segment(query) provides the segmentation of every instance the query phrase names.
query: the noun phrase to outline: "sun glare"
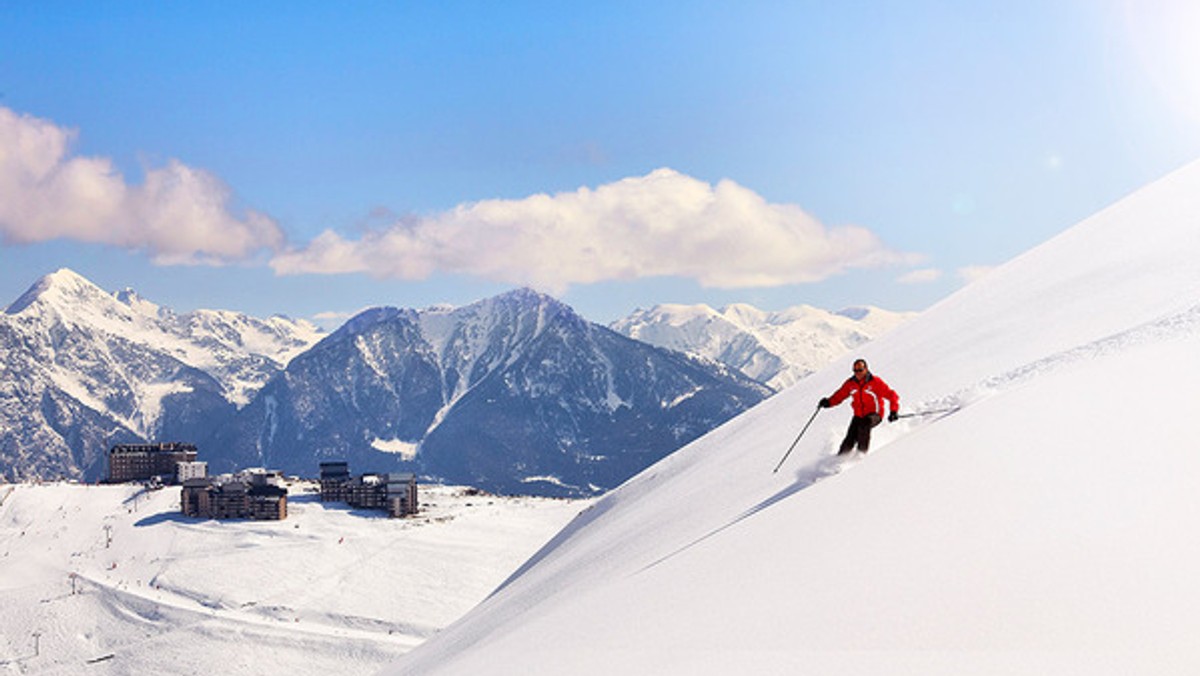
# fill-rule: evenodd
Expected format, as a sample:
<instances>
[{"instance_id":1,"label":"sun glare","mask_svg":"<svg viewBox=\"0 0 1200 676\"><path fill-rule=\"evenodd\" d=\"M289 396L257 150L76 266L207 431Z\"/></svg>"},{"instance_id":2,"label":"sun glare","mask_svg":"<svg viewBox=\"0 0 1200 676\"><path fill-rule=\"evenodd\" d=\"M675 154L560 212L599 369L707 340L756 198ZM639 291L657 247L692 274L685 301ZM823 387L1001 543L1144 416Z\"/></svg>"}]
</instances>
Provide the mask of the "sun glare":
<instances>
[{"instance_id":1,"label":"sun glare","mask_svg":"<svg viewBox=\"0 0 1200 676\"><path fill-rule=\"evenodd\" d=\"M1200 4L1194 0L1125 0L1121 17L1126 35L1145 76L1151 80L1164 100L1174 108L1173 112L1187 119L1194 129L1200 129L1200 38Z\"/></svg>"}]
</instances>

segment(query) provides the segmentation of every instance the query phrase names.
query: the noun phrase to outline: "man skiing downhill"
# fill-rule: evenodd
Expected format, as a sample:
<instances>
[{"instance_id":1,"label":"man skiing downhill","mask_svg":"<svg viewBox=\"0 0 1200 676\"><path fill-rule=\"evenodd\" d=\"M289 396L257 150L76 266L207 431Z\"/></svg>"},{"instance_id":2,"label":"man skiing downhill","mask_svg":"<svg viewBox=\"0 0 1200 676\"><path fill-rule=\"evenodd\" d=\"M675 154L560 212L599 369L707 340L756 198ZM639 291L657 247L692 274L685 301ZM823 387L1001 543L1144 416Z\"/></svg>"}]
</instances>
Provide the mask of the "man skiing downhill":
<instances>
[{"instance_id":1,"label":"man skiing downhill","mask_svg":"<svg viewBox=\"0 0 1200 676\"><path fill-rule=\"evenodd\" d=\"M853 375L831 396L820 400L819 405L822 409L838 405L847 398L851 397L853 416L845 437L840 446L839 455L847 453L857 445L858 450L865 453L869 449L871 429L882 421L885 400L890 408L889 421L893 422L898 418L899 396L883 380L871 373L864 359L856 359L853 365Z\"/></svg>"}]
</instances>

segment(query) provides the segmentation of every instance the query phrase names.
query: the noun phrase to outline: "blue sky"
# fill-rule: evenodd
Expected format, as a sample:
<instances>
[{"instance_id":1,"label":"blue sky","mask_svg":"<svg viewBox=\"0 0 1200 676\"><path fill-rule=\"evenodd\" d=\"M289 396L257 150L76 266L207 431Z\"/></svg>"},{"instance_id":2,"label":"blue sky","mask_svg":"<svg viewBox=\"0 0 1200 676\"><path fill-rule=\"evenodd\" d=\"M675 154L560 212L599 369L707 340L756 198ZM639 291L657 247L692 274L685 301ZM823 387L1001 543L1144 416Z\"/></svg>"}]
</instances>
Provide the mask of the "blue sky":
<instances>
[{"instance_id":1,"label":"blue sky","mask_svg":"<svg viewBox=\"0 0 1200 676\"><path fill-rule=\"evenodd\" d=\"M0 306L9 302L43 274L68 266L111 291L128 286L177 311L205 307L336 320L367 306L462 304L524 284L552 293L603 323L656 302L749 303L771 310L804 303L835 309L865 303L898 310L921 310L960 287L970 276L1019 254L1200 154L1200 49L1192 46L1200 16L1187 2L1066 1L1052 2L609 2L283 3L3 2L0 12Z\"/></svg>"}]
</instances>

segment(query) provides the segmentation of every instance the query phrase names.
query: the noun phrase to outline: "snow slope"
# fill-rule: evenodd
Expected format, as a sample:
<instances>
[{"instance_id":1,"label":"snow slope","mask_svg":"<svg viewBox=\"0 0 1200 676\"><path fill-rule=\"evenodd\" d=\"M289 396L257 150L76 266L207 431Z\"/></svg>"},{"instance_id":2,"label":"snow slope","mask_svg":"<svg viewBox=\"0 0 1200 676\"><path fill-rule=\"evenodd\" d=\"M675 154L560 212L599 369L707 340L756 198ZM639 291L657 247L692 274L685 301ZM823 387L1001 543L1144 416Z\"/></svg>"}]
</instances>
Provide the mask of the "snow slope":
<instances>
[{"instance_id":1,"label":"snow slope","mask_svg":"<svg viewBox=\"0 0 1200 676\"><path fill-rule=\"evenodd\" d=\"M849 375L849 355L647 469L585 511L482 605L387 670L387 674L717 674L1193 674L1200 666L1200 528L1200 462L1193 423L1200 396L1191 386L1200 374L1200 162L1164 178L1019 257L860 351L900 394L904 411L958 408L955 413L911 418L877 428L871 454L845 461L829 457L849 418L846 406L820 414L780 473L770 473L817 403Z\"/></svg>"},{"instance_id":2,"label":"snow slope","mask_svg":"<svg viewBox=\"0 0 1200 676\"><path fill-rule=\"evenodd\" d=\"M0 673L77 674L194 674L363 673L382 667L470 609L580 509L583 503L558 500L472 496L460 489L421 485L422 512L402 521L317 500L310 483L292 486L287 520L270 522L200 520L180 516L178 487L147 493L134 486L0 484Z\"/></svg>"}]
</instances>

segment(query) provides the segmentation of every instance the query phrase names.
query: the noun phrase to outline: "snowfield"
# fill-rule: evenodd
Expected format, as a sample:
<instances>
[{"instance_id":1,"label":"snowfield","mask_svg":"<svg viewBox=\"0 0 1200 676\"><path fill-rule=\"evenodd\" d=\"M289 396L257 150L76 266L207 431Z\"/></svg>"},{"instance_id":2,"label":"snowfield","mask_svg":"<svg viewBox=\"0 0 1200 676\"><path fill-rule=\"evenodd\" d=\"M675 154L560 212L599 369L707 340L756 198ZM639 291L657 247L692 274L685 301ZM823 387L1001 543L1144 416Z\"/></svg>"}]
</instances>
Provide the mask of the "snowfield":
<instances>
[{"instance_id":1,"label":"snowfield","mask_svg":"<svg viewBox=\"0 0 1200 676\"><path fill-rule=\"evenodd\" d=\"M199 520L179 515L179 488L147 492L138 487L61 484L0 486L0 673L204 674L370 673L401 655L469 610L586 504L577 501L473 495L462 488L420 486L421 510L417 518L399 519L318 500L314 484L299 483L290 488L288 519L277 522Z\"/></svg>"},{"instance_id":2,"label":"snowfield","mask_svg":"<svg viewBox=\"0 0 1200 676\"><path fill-rule=\"evenodd\" d=\"M1199 162L1149 186L998 269L902 326L720 427L605 495L579 516L480 606L384 671L390 674L914 674L1200 674L1200 454L1195 431L1200 361L1200 175ZM820 413L779 474L771 472L819 401L850 375L851 358L861 355L900 393L902 412L941 411L877 427L870 454L845 460L831 457L850 417L847 405Z\"/></svg>"}]
</instances>

